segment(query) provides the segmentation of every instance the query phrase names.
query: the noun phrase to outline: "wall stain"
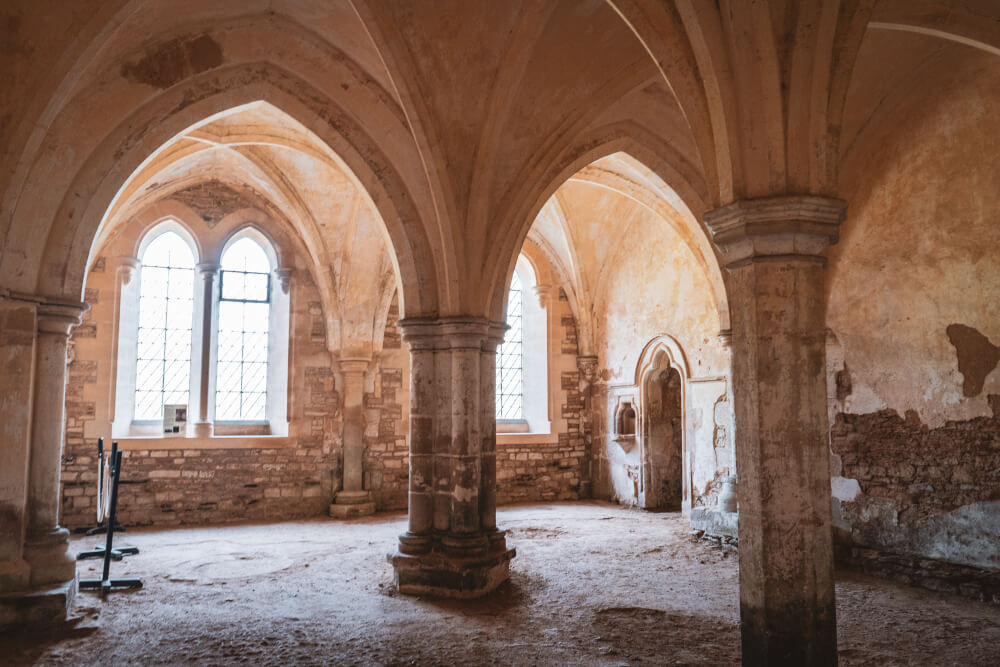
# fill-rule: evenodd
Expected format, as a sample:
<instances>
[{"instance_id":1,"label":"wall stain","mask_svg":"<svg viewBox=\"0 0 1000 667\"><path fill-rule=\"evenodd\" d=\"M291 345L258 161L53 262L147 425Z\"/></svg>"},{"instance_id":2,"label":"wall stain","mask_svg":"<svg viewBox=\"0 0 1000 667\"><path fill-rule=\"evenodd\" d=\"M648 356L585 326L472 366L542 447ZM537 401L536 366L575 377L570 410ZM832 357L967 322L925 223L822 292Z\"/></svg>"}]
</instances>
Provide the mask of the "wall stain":
<instances>
[{"instance_id":1,"label":"wall stain","mask_svg":"<svg viewBox=\"0 0 1000 667\"><path fill-rule=\"evenodd\" d=\"M123 77L133 82L146 84L161 89L166 89L177 83L194 75L219 66L223 61L222 47L208 35L201 35L196 37L178 38L156 47L144 54L139 60L123 63L120 72Z\"/></svg>"},{"instance_id":2,"label":"wall stain","mask_svg":"<svg viewBox=\"0 0 1000 667\"><path fill-rule=\"evenodd\" d=\"M996 367L1000 359L1000 348L992 344L988 338L972 327L960 324L951 324L946 329L949 340L956 350L958 361L958 369L964 377L963 392L966 397L973 397L978 395L982 392L986 378Z\"/></svg>"}]
</instances>

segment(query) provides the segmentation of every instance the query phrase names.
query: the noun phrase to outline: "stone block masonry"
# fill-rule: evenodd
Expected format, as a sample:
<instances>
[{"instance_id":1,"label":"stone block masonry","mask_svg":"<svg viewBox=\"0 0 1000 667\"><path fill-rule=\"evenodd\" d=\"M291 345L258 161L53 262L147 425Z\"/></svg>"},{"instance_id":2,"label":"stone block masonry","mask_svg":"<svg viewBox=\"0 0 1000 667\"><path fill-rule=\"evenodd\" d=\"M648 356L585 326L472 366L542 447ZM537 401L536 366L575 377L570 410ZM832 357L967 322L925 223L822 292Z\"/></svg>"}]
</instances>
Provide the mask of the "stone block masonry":
<instances>
[{"instance_id":1,"label":"stone block masonry","mask_svg":"<svg viewBox=\"0 0 1000 667\"><path fill-rule=\"evenodd\" d=\"M841 499L842 528L848 526L850 540L859 545L925 557L942 558L958 563L1000 568L1000 553L995 546L1000 538L1000 424L1000 397L993 397L994 416L948 422L935 429L921 423L916 413L909 411L904 419L891 410L861 415L839 414L831 430L832 451L840 457L842 477L856 481L858 493L852 498ZM951 536L975 515L974 530L963 529L964 539L958 542Z\"/></svg>"},{"instance_id":2,"label":"stone block masonry","mask_svg":"<svg viewBox=\"0 0 1000 667\"><path fill-rule=\"evenodd\" d=\"M497 467L498 503L574 500L579 499L579 479L580 462L584 454L583 443L570 441L565 434L560 434L558 442L522 444L497 444Z\"/></svg>"},{"instance_id":3,"label":"stone block masonry","mask_svg":"<svg viewBox=\"0 0 1000 667\"><path fill-rule=\"evenodd\" d=\"M336 457L319 442L299 442L299 446L268 449L259 448L175 450L132 450L125 453L120 491L118 517L123 525L170 525L216 523L246 520L294 519L322 514L328 506L332 492L332 473L336 466ZM71 529L91 526L95 523L96 483L96 456L81 455L64 457L64 525Z\"/></svg>"}]
</instances>

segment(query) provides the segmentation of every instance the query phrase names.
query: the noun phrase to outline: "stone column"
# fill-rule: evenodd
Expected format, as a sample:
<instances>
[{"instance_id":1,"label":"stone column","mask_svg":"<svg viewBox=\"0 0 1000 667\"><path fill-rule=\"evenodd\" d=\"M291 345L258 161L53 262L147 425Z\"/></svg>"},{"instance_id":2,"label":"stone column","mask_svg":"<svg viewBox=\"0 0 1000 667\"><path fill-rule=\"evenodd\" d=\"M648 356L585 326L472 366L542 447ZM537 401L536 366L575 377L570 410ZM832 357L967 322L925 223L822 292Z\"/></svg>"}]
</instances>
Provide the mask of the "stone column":
<instances>
[{"instance_id":1,"label":"stone column","mask_svg":"<svg viewBox=\"0 0 1000 667\"><path fill-rule=\"evenodd\" d=\"M343 389L343 436L342 440L343 454L343 489L336 494L335 502L329 508L330 516L337 518L350 518L373 514L376 508L369 491L363 490L364 420L364 408L363 404L365 375L371 363L370 359L341 359L339 363Z\"/></svg>"},{"instance_id":2,"label":"stone column","mask_svg":"<svg viewBox=\"0 0 1000 667\"><path fill-rule=\"evenodd\" d=\"M509 576L509 562L516 552L507 548L504 533L496 529L495 355L506 326L471 316L433 319L407 319L400 323L411 352L410 476L408 531L399 538L399 552L392 557L396 584L401 592L465 598L477 597L492 591Z\"/></svg>"},{"instance_id":3,"label":"stone column","mask_svg":"<svg viewBox=\"0 0 1000 667\"><path fill-rule=\"evenodd\" d=\"M58 525L61 496L60 480L64 439L67 349L70 329L80 323L81 315L89 308L84 304L44 302L37 307L38 336L36 346L35 384L28 483L28 523L24 557L31 567L31 586L62 584L75 578L76 561L67 554L69 532Z\"/></svg>"},{"instance_id":4,"label":"stone column","mask_svg":"<svg viewBox=\"0 0 1000 667\"><path fill-rule=\"evenodd\" d=\"M593 497L593 441L591 424L593 407L592 388L596 375L598 363L597 355L582 355L577 357L577 366L579 373L579 389L583 403L583 409L581 415L580 426L584 443L584 454L580 464L580 483L579 498L584 499Z\"/></svg>"},{"instance_id":5,"label":"stone column","mask_svg":"<svg viewBox=\"0 0 1000 667\"><path fill-rule=\"evenodd\" d=\"M845 216L846 204L839 200L807 195L740 201L705 214L705 221L727 265L732 313L733 368L737 458L740 483L739 539L742 657L745 664L836 665L837 659L825 366L824 249L837 241L839 225Z\"/></svg>"},{"instance_id":6,"label":"stone column","mask_svg":"<svg viewBox=\"0 0 1000 667\"><path fill-rule=\"evenodd\" d=\"M198 418L194 425L194 436L201 438L210 438L213 434L213 423L210 418L211 412L211 402L214 395L210 390L212 339L214 329L213 324L213 311L215 306L214 291L214 284L220 268L218 264L212 263L201 263L196 266L199 275L202 279L203 300L201 334L199 397L198 398Z\"/></svg>"}]
</instances>

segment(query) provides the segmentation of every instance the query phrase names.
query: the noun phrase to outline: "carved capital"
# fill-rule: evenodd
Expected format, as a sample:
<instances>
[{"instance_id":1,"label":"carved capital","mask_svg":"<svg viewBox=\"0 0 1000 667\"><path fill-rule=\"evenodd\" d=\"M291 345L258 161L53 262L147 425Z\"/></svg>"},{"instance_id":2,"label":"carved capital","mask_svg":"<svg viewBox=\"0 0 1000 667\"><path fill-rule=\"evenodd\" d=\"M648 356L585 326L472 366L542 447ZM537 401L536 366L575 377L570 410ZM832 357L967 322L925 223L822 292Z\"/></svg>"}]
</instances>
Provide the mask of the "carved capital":
<instances>
[{"instance_id":1,"label":"carved capital","mask_svg":"<svg viewBox=\"0 0 1000 667\"><path fill-rule=\"evenodd\" d=\"M289 293L292 277L294 272L294 268L279 268L274 271L283 294L287 295Z\"/></svg>"},{"instance_id":2,"label":"carved capital","mask_svg":"<svg viewBox=\"0 0 1000 667\"><path fill-rule=\"evenodd\" d=\"M490 321L485 318L455 316L438 318L407 318L399 321L403 338L412 349L433 350L460 349L480 349L484 351L493 351L502 341L507 325L503 323Z\"/></svg>"},{"instance_id":3,"label":"carved capital","mask_svg":"<svg viewBox=\"0 0 1000 667\"><path fill-rule=\"evenodd\" d=\"M68 337L71 329L81 323L82 315L89 310L90 306L86 303L54 301L44 301L39 303L37 310L37 323L39 334L53 334Z\"/></svg>"},{"instance_id":4,"label":"carved capital","mask_svg":"<svg viewBox=\"0 0 1000 667\"><path fill-rule=\"evenodd\" d=\"M141 265L140 261L134 257L118 257L118 275L121 285L125 286L130 285Z\"/></svg>"},{"instance_id":5,"label":"carved capital","mask_svg":"<svg viewBox=\"0 0 1000 667\"><path fill-rule=\"evenodd\" d=\"M554 285L542 284L538 284L533 287L539 304L542 309L548 309L552 302L554 296L557 292L558 288Z\"/></svg>"},{"instance_id":6,"label":"carved capital","mask_svg":"<svg viewBox=\"0 0 1000 667\"><path fill-rule=\"evenodd\" d=\"M761 261L785 261L789 260L825 262L822 252L838 240L839 227L846 215L846 202L839 199L815 196L789 196L768 198L741 200L706 213L704 219L715 245L724 258L729 269Z\"/></svg>"},{"instance_id":7,"label":"carved capital","mask_svg":"<svg viewBox=\"0 0 1000 667\"><path fill-rule=\"evenodd\" d=\"M197 264L196 268L200 276L207 281L212 281L217 275L220 268L217 263L207 262Z\"/></svg>"},{"instance_id":8,"label":"carved capital","mask_svg":"<svg viewBox=\"0 0 1000 667\"><path fill-rule=\"evenodd\" d=\"M723 348L727 349L731 348L732 342L732 329L723 329L718 332L717 336L719 341Z\"/></svg>"},{"instance_id":9,"label":"carved capital","mask_svg":"<svg viewBox=\"0 0 1000 667\"><path fill-rule=\"evenodd\" d=\"M367 358L339 358L336 363L337 369L347 378L360 378L362 379L372 365L372 360Z\"/></svg>"},{"instance_id":10,"label":"carved capital","mask_svg":"<svg viewBox=\"0 0 1000 667\"><path fill-rule=\"evenodd\" d=\"M598 360L598 356L577 356L577 367L580 373L580 378L589 385L595 381L597 374Z\"/></svg>"}]
</instances>

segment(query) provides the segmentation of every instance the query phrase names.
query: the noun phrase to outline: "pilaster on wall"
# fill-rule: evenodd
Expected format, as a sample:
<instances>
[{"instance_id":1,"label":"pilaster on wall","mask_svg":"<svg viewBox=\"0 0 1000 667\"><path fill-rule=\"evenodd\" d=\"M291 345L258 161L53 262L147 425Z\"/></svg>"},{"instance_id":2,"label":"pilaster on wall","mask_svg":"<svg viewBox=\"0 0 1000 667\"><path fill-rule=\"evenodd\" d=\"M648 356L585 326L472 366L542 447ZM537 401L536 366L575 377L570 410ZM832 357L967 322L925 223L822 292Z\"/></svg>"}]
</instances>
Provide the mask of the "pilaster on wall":
<instances>
[{"instance_id":1,"label":"pilaster on wall","mask_svg":"<svg viewBox=\"0 0 1000 667\"><path fill-rule=\"evenodd\" d=\"M0 594L0 626L23 623L59 622L64 616L75 591L76 564L67 552L68 532L59 525L59 485L64 433L64 408L69 330L79 325L88 305L73 301L0 291L0 403L4 405L3 430L0 440Z\"/></svg>"},{"instance_id":2,"label":"pilaster on wall","mask_svg":"<svg viewBox=\"0 0 1000 667\"><path fill-rule=\"evenodd\" d=\"M397 586L401 592L456 597L476 597L491 591L509 576L509 562L515 551L507 549L505 535L496 527L495 354L506 326L475 317L452 317L436 319L414 319L401 321L405 341L410 345L411 367L410 461L408 531L399 537L399 553L392 559Z\"/></svg>"},{"instance_id":3,"label":"pilaster on wall","mask_svg":"<svg viewBox=\"0 0 1000 667\"><path fill-rule=\"evenodd\" d=\"M823 197L795 196L740 201L705 214L705 221L727 265L732 313L733 369L738 466L740 481L740 583L743 659L750 664L837 664L825 364L824 249L838 240L838 229L847 209L843 201Z\"/></svg>"}]
</instances>

